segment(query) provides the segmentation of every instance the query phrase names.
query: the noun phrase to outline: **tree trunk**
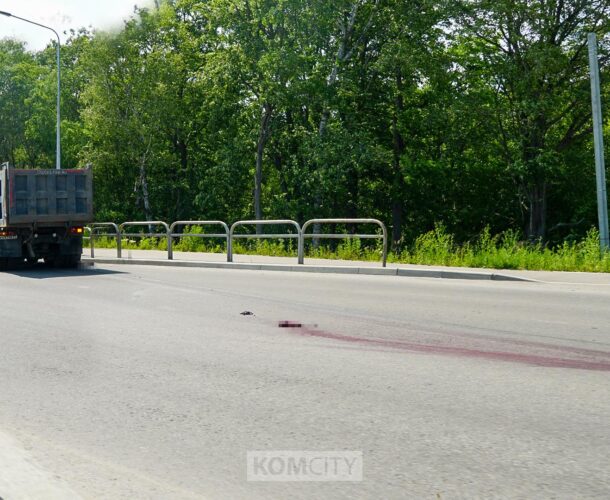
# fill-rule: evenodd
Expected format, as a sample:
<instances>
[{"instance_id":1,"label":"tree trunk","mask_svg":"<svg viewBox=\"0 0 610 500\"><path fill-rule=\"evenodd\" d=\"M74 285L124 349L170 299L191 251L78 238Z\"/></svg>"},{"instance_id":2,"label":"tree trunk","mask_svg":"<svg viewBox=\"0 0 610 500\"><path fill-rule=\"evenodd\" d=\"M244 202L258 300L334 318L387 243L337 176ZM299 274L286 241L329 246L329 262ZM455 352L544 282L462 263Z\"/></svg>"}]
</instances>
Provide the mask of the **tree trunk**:
<instances>
[{"instance_id":1,"label":"tree trunk","mask_svg":"<svg viewBox=\"0 0 610 500\"><path fill-rule=\"evenodd\" d=\"M346 213L347 218L358 218L359 214L359 191L360 185L359 172L355 169L353 169L348 176L347 187L349 199L347 200ZM352 234L356 234L357 227L351 224L347 231ZM338 200L336 200L334 204L338 204ZM337 207L338 212L341 208Z\"/></svg>"},{"instance_id":2,"label":"tree trunk","mask_svg":"<svg viewBox=\"0 0 610 500\"><path fill-rule=\"evenodd\" d=\"M286 200L290 201L291 198L286 177L286 174L283 167L283 162L281 153L278 151L276 151L273 156L273 161L276 169L278 173L281 192L286 196Z\"/></svg>"},{"instance_id":3,"label":"tree trunk","mask_svg":"<svg viewBox=\"0 0 610 500\"><path fill-rule=\"evenodd\" d=\"M338 79L339 65L347 61L353 55L353 47L348 50L348 43L352 37L359 6L358 2L354 2L350 11L348 18L341 24L341 38L333 66L327 81L327 88L333 88ZM318 130L318 135L321 140L324 137L330 115L330 109L328 103L324 103ZM315 217L321 217L320 210L323 204L321 189L318 185L315 189L314 200L314 207ZM313 225L313 234L319 234L321 230L321 225L317 223ZM318 248L320 244L319 238L313 238L312 244L314 248Z\"/></svg>"},{"instance_id":4,"label":"tree trunk","mask_svg":"<svg viewBox=\"0 0 610 500\"><path fill-rule=\"evenodd\" d=\"M184 185L189 186L193 186L193 179L191 179L189 161L188 146L186 142L176 134L173 138L173 142L174 150L179 157L180 163L180 169L173 172L174 186L175 200L174 219L177 220L184 218L184 214L190 212L191 205L189 201L189 194L184 192L185 190ZM183 199L187 200L185 204L189 204L188 208L183 206Z\"/></svg>"},{"instance_id":5,"label":"tree trunk","mask_svg":"<svg viewBox=\"0 0 610 500\"><path fill-rule=\"evenodd\" d=\"M404 140L398 126L398 120L400 115L404 109L404 102L402 94L403 87L403 83L401 71L397 69L396 76L396 92L394 116L392 120L393 142L393 178L391 192L392 220L392 247L396 251L402 236L403 208L404 182L401 167L401 158L405 149L405 145Z\"/></svg>"},{"instance_id":6,"label":"tree trunk","mask_svg":"<svg viewBox=\"0 0 610 500\"><path fill-rule=\"evenodd\" d=\"M399 250L400 240L401 242L402 233L403 211L402 200L394 200L392 203L392 247L394 251Z\"/></svg>"},{"instance_id":7,"label":"tree trunk","mask_svg":"<svg viewBox=\"0 0 610 500\"><path fill-rule=\"evenodd\" d=\"M148 185L146 169L146 153L142 158L140 162L140 185L142 193L144 209L146 221L152 221L153 219L151 206L150 202ZM152 225L148 225L149 233L153 233L153 229Z\"/></svg>"},{"instance_id":8,"label":"tree trunk","mask_svg":"<svg viewBox=\"0 0 610 500\"><path fill-rule=\"evenodd\" d=\"M262 107L261 120L257 145L255 177L254 204L255 220L262 220L262 207L261 203L262 181L262 170L265 146L269 137L269 131L272 113L272 107L267 101ZM257 235L262 233L262 226L258 225L257 224L256 231Z\"/></svg>"},{"instance_id":9,"label":"tree trunk","mask_svg":"<svg viewBox=\"0 0 610 500\"><path fill-rule=\"evenodd\" d=\"M525 181L524 191L527 202L528 216L526 227L526 237L531 242L544 242L546 234L547 184L546 179L547 174L544 168L542 154L545 149L545 133L547 127L544 115L538 115L532 122L526 135L527 139L524 144L522 155L524 163L528 168L528 176Z\"/></svg>"},{"instance_id":10,"label":"tree trunk","mask_svg":"<svg viewBox=\"0 0 610 500\"><path fill-rule=\"evenodd\" d=\"M331 72L327 80L327 87L332 88L338 80L339 65L349 59L353 52L353 48L349 51L347 45L353 32L359 5L358 2L354 3L350 12L348 20L342 24L342 37ZM320 138L324 135L330 114L330 110L327 104L325 102L320 121L318 131Z\"/></svg>"},{"instance_id":11,"label":"tree trunk","mask_svg":"<svg viewBox=\"0 0 610 500\"><path fill-rule=\"evenodd\" d=\"M528 205L528 219L526 227L526 235L529 241L534 242L544 242L546 233L547 190L547 183L544 181L538 181L527 188L526 194Z\"/></svg>"}]
</instances>

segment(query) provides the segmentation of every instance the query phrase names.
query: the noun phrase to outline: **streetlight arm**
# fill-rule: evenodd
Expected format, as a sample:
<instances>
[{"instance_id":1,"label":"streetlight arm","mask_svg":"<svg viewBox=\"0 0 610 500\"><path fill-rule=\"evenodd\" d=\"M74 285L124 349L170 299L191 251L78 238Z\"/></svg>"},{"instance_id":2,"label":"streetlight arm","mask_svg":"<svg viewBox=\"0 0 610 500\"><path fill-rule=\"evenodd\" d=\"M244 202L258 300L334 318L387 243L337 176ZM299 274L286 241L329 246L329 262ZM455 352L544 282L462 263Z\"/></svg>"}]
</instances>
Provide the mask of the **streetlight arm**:
<instances>
[{"instance_id":1,"label":"streetlight arm","mask_svg":"<svg viewBox=\"0 0 610 500\"><path fill-rule=\"evenodd\" d=\"M57 31L54 29L48 26L41 24L37 22L26 19L4 11L0 11L0 15L3 15L8 17L12 17L19 20L38 26L49 30L53 32L57 38L58 44L62 43L60 41L60 37Z\"/></svg>"}]
</instances>

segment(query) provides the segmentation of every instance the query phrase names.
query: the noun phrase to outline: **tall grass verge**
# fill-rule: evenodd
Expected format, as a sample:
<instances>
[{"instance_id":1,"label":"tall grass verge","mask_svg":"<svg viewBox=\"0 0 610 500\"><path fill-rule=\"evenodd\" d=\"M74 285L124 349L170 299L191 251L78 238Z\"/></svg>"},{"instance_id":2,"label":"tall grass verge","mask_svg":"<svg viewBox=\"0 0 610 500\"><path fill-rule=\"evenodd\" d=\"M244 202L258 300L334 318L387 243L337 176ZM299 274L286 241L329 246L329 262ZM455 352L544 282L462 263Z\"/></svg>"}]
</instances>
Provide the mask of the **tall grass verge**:
<instances>
[{"instance_id":1,"label":"tall grass verge","mask_svg":"<svg viewBox=\"0 0 610 500\"><path fill-rule=\"evenodd\" d=\"M410 264L526 270L606 272L610 272L610 252L600 253L599 232L593 227L581 241L567 242L551 248L542 245L522 242L519 232L512 230L496 235L491 235L488 227L473 241L459 244L441 223L432 230L419 236L415 241L400 252L389 252L388 262ZM377 240L372 244L355 239L348 239L333 247L324 244L316 248L311 245L306 246L306 257L324 259L380 261L382 253L381 241ZM234 253L239 254L290 257L297 257L297 240L288 238L275 240L234 240ZM196 237L203 232L200 226L185 228L185 235L173 244L174 251L218 253L226 253L226 243L221 239L211 239ZM139 239L123 240L122 245L124 249L156 250L167 250L166 239L144 237ZM116 242L114 238L100 236L95 238L95 246L99 248L116 248Z\"/></svg>"}]
</instances>

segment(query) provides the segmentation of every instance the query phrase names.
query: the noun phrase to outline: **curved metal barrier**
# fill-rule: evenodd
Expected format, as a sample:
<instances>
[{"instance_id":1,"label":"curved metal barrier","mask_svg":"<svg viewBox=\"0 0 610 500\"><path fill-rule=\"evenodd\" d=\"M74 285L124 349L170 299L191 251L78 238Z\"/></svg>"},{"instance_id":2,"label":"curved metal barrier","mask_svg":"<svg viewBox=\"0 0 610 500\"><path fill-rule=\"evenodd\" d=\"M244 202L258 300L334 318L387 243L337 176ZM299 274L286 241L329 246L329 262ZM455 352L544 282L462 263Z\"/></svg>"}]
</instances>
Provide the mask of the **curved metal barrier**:
<instances>
[{"instance_id":1,"label":"curved metal barrier","mask_svg":"<svg viewBox=\"0 0 610 500\"><path fill-rule=\"evenodd\" d=\"M173 238L179 238L187 236L189 237L208 238L225 238L227 249L227 260L230 262L228 255L229 254L230 240L230 230L227 224L221 221L177 221L172 223L169 229L168 242L168 260L173 260ZM207 225L218 225L222 226L225 232L224 234L193 234L175 233L175 228L182 226L205 226Z\"/></svg>"},{"instance_id":2,"label":"curved metal barrier","mask_svg":"<svg viewBox=\"0 0 610 500\"><path fill-rule=\"evenodd\" d=\"M173 260L173 238L181 238L186 236L200 238L222 238L226 240L227 250L227 262L233 262L233 239L246 239L295 238L298 242L298 264L304 265L305 238L336 239L383 239L383 245L382 266L386 268L388 247L388 241L387 230L383 222L377 219L360 218L348 219L336 218L338 219L312 219L304 223L302 227L296 221L288 219L270 220L251 220L237 221L230 227L222 221L211 220L197 221L177 221L169 225L162 221L135 221L125 222L119 225L111 222L103 222L90 224L87 228L89 234L91 257L94 258L95 252L95 236L115 236L117 244L117 257L122 259L122 237L149 237L166 238L167 244L168 260ZM381 228L383 234L350 234L346 233L334 234L315 233L306 234L307 228L313 224L375 224ZM234 233L238 227L247 225L290 225L295 227L297 232L293 233L238 234ZM189 225L198 226L215 225L223 227L224 233L207 233L193 234L175 233L176 228ZM129 233L125 232L125 228L132 227L145 227L150 226L149 232ZM166 232L152 232L152 226L162 226ZM97 232L103 228L112 228L115 232Z\"/></svg>"},{"instance_id":3,"label":"curved metal barrier","mask_svg":"<svg viewBox=\"0 0 610 500\"><path fill-rule=\"evenodd\" d=\"M120 224L119 229L121 236L134 237L144 237L142 236L151 237L166 238L169 246L170 230L168 224L162 221L131 221ZM146 226L163 226L165 229L165 233L155 233L151 231L147 232L139 233L128 233L124 232L124 227L144 227Z\"/></svg>"},{"instance_id":4,"label":"curved metal barrier","mask_svg":"<svg viewBox=\"0 0 610 500\"><path fill-rule=\"evenodd\" d=\"M90 243L90 252L91 258L94 258L94 244L95 236L115 236L116 240L117 258L121 258L122 249L121 248L121 232L118 225L114 223L108 222L104 222L100 223L96 223L90 224L87 228L90 233L89 237ZM96 233L96 229L108 228L107 227L114 229L114 233Z\"/></svg>"},{"instance_id":5,"label":"curved metal barrier","mask_svg":"<svg viewBox=\"0 0 610 500\"><path fill-rule=\"evenodd\" d=\"M302 231L300 226L296 221L290 220L248 220L235 222L230 229L227 262L233 262L233 239L256 239L279 238L296 238L300 243ZM263 234L234 234L235 228L246 225L292 225L297 229L297 233Z\"/></svg>"},{"instance_id":6,"label":"curved metal barrier","mask_svg":"<svg viewBox=\"0 0 610 500\"><path fill-rule=\"evenodd\" d=\"M299 264L304 264L304 242L305 238L336 239L383 239L383 247L382 266L386 268L387 258L387 230L383 222L376 219L313 219L303 223L298 252ZM312 224L377 224L382 230L383 235L375 234L326 234L318 233L306 234L306 230Z\"/></svg>"}]
</instances>

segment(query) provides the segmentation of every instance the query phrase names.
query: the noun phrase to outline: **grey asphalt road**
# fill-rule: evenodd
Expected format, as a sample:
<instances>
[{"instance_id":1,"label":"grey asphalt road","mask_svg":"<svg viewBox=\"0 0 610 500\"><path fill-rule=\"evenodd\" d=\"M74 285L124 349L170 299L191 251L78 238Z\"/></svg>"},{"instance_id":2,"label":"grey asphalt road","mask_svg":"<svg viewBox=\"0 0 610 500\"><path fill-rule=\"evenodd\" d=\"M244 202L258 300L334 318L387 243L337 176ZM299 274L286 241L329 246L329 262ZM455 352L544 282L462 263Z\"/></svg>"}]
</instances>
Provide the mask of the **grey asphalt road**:
<instances>
[{"instance_id":1,"label":"grey asphalt road","mask_svg":"<svg viewBox=\"0 0 610 500\"><path fill-rule=\"evenodd\" d=\"M98 266L90 271L55 271L38 268L0 274L0 496L7 500L23 498L280 498L427 498L434 499L475 498L609 498L610 487L610 285L478 282L453 280L130 266ZM247 482L246 453L252 450L350 450L363 452L363 482ZM282 320L303 324L302 328L279 328Z\"/></svg>"}]
</instances>

